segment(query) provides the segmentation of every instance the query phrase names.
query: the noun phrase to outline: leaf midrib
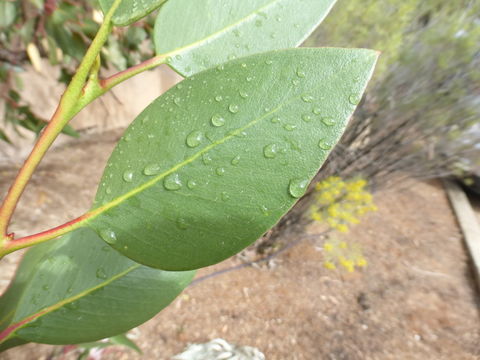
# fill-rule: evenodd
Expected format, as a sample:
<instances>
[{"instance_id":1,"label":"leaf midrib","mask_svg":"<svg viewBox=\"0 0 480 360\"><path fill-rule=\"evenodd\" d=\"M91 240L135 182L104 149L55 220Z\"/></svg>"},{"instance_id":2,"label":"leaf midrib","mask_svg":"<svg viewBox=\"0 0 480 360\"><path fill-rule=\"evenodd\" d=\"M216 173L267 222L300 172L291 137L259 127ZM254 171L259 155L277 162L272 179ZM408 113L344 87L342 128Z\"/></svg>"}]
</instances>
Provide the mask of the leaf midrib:
<instances>
[{"instance_id":1,"label":"leaf midrib","mask_svg":"<svg viewBox=\"0 0 480 360\"><path fill-rule=\"evenodd\" d=\"M199 46L203 43L214 38L219 37L223 34L238 26L242 23L247 21L250 18L269 8L270 6L274 6L283 0L274 0L269 3L259 8L253 12L233 23L203 38L183 46L184 47L179 47L170 51L166 53L156 55L163 56L168 57L168 56L183 52L191 48L194 48Z\"/></svg>"}]
</instances>

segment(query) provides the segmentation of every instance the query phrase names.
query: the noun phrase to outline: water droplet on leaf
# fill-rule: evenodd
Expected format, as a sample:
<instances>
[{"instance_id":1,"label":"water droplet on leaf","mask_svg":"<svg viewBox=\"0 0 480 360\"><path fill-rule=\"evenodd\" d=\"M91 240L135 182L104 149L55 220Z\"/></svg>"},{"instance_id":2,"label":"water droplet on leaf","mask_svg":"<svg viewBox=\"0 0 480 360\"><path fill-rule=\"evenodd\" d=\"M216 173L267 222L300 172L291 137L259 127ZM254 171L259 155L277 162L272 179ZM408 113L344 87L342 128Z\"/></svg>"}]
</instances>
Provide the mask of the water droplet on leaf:
<instances>
[{"instance_id":1,"label":"water droplet on leaf","mask_svg":"<svg viewBox=\"0 0 480 360\"><path fill-rule=\"evenodd\" d=\"M322 117L321 119L322 123L326 125L327 126L331 126L335 125L335 119L332 117Z\"/></svg>"},{"instance_id":2,"label":"water droplet on leaf","mask_svg":"<svg viewBox=\"0 0 480 360\"><path fill-rule=\"evenodd\" d=\"M361 99L360 97L354 94L353 94L349 96L349 100L350 104L354 105L358 105L360 103Z\"/></svg>"},{"instance_id":3,"label":"water droplet on leaf","mask_svg":"<svg viewBox=\"0 0 480 360\"><path fill-rule=\"evenodd\" d=\"M279 123L280 122L280 118L278 117L273 117L271 120L272 123Z\"/></svg>"},{"instance_id":4,"label":"water droplet on leaf","mask_svg":"<svg viewBox=\"0 0 480 360\"><path fill-rule=\"evenodd\" d=\"M225 125L225 119L221 116L217 114L215 115L213 115L211 119L211 124L216 127L220 127L224 125Z\"/></svg>"},{"instance_id":5,"label":"water droplet on leaf","mask_svg":"<svg viewBox=\"0 0 480 360\"><path fill-rule=\"evenodd\" d=\"M104 229L100 231L100 237L105 241L110 244L114 244L117 240L117 238L115 232L110 229Z\"/></svg>"},{"instance_id":6,"label":"water droplet on leaf","mask_svg":"<svg viewBox=\"0 0 480 360\"><path fill-rule=\"evenodd\" d=\"M302 117L303 121L308 122L309 122L313 119L312 118L310 115L306 114L302 115Z\"/></svg>"},{"instance_id":7,"label":"water droplet on leaf","mask_svg":"<svg viewBox=\"0 0 480 360\"><path fill-rule=\"evenodd\" d=\"M208 153L206 153L202 155L202 160L205 165L207 165L211 163L212 161L212 159Z\"/></svg>"},{"instance_id":8,"label":"water droplet on leaf","mask_svg":"<svg viewBox=\"0 0 480 360\"><path fill-rule=\"evenodd\" d=\"M220 167L216 169L216 174L220 176L221 176L225 174L225 169L222 167Z\"/></svg>"},{"instance_id":9,"label":"water droplet on leaf","mask_svg":"<svg viewBox=\"0 0 480 360\"><path fill-rule=\"evenodd\" d=\"M224 201L228 201L230 198L230 197L227 192L222 192L221 195L222 200Z\"/></svg>"},{"instance_id":10,"label":"water droplet on leaf","mask_svg":"<svg viewBox=\"0 0 480 360\"><path fill-rule=\"evenodd\" d=\"M182 183L178 174L176 173L172 174L171 174L164 179L164 183L163 184L165 188L166 189L170 191L175 191L181 189L182 185Z\"/></svg>"},{"instance_id":11,"label":"water droplet on leaf","mask_svg":"<svg viewBox=\"0 0 480 360\"><path fill-rule=\"evenodd\" d=\"M235 104L230 104L228 108L231 113L234 113L232 114L238 113L239 109L239 106Z\"/></svg>"},{"instance_id":12,"label":"water droplet on leaf","mask_svg":"<svg viewBox=\"0 0 480 360\"><path fill-rule=\"evenodd\" d=\"M161 169L159 165L157 164L149 164L144 168L143 173L148 176L150 176L155 175L159 173Z\"/></svg>"},{"instance_id":13,"label":"water droplet on leaf","mask_svg":"<svg viewBox=\"0 0 480 360\"><path fill-rule=\"evenodd\" d=\"M293 124L286 124L283 126L285 130L290 131L291 131L295 130L297 126Z\"/></svg>"},{"instance_id":14,"label":"water droplet on leaf","mask_svg":"<svg viewBox=\"0 0 480 360\"><path fill-rule=\"evenodd\" d=\"M319 148L323 150L330 150L332 146L331 146L329 142L328 143L325 139L321 139L318 144Z\"/></svg>"},{"instance_id":15,"label":"water droplet on leaf","mask_svg":"<svg viewBox=\"0 0 480 360\"><path fill-rule=\"evenodd\" d=\"M300 198L305 192L309 182L308 179L292 179L289 184L289 189L288 189L291 196L295 198Z\"/></svg>"},{"instance_id":16,"label":"water droplet on leaf","mask_svg":"<svg viewBox=\"0 0 480 360\"><path fill-rule=\"evenodd\" d=\"M235 156L231 161L232 166L233 165L237 165L238 164L240 160L240 156L239 155Z\"/></svg>"},{"instance_id":17,"label":"water droplet on leaf","mask_svg":"<svg viewBox=\"0 0 480 360\"><path fill-rule=\"evenodd\" d=\"M187 186L190 190L194 189L197 185L196 181L191 179L189 181L188 179Z\"/></svg>"},{"instance_id":18,"label":"water droplet on leaf","mask_svg":"<svg viewBox=\"0 0 480 360\"><path fill-rule=\"evenodd\" d=\"M296 75L300 78L304 78L306 75L304 70L299 68L299 69L296 70Z\"/></svg>"},{"instance_id":19,"label":"water droplet on leaf","mask_svg":"<svg viewBox=\"0 0 480 360\"><path fill-rule=\"evenodd\" d=\"M311 103L313 100L313 96L306 94L305 94L301 96L302 100L307 103Z\"/></svg>"},{"instance_id":20,"label":"water droplet on leaf","mask_svg":"<svg viewBox=\"0 0 480 360\"><path fill-rule=\"evenodd\" d=\"M203 139L203 133L200 131L192 131L186 138L186 143L188 147L192 148L196 147L200 145Z\"/></svg>"},{"instance_id":21,"label":"water droplet on leaf","mask_svg":"<svg viewBox=\"0 0 480 360\"><path fill-rule=\"evenodd\" d=\"M273 144L266 145L263 150L264 156L267 158L272 159L276 157L278 149L278 145L273 143Z\"/></svg>"},{"instance_id":22,"label":"water droplet on leaf","mask_svg":"<svg viewBox=\"0 0 480 360\"><path fill-rule=\"evenodd\" d=\"M132 171L128 170L124 172L122 177L125 182L132 182L133 180L133 175L134 175Z\"/></svg>"},{"instance_id":23,"label":"water droplet on leaf","mask_svg":"<svg viewBox=\"0 0 480 360\"><path fill-rule=\"evenodd\" d=\"M107 274L106 274L104 269L100 267L100 268L97 269L96 273L96 277L100 279L107 279Z\"/></svg>"}]
</instances>

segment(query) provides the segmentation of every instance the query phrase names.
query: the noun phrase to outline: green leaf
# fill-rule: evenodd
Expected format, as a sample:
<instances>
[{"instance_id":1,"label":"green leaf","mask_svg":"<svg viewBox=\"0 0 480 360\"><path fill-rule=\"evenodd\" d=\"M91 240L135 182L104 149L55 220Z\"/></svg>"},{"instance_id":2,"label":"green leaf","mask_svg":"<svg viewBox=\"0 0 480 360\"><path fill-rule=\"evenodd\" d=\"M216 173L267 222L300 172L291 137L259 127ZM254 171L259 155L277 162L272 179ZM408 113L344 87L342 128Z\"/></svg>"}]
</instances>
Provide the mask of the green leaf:
<instances>
[{"instance_id":1,"label":"green leaf","mask_svg":"<svg viewBox=\"0 0 480 360\"><path fill-rule=\"evenodd\" d=\"M118 7L113 16L112 21L114 25L125 26L130 24L146 16L150 13L155 10L168 0L123 0ZM99 0L103 12L106 14L111 7L115 0Z\"/></svg>"},{"instance_id":2,"label":"green leaf","mask_svg":"<svg viewBox=\"0 0 480 360\"><path fill-rule=\"evenodd\" d=\"M112 344L117 345L121 345L131 349L141 354L142 352L140 348L131 340L125 335L127 334L121 334L110 338L109 340Z\"/></svg>"},{"instance_id":3,"label":"green leaf","mask_svg":"<svg viewBox=\"0 0 480 360\"><path fill-rule=\"evenodd\" d=\"M140 263L166 270L189 270L216 263L236 253L254 241L279 220L305 191L306 187L340 137L370 77L377 58L376 52L363 49L303 48L270 52L236 60L188 78L149 105L133 122L117 145L106 167L87 226L92 227L103 239L120 252Z\"/></svg>"},{"instance_id":4,"label":"green leaf","mask_svg":"<svg viewBox=\"0 0 480 360\"><path fill-rule=\"evenodd\" d=\"M104 244L91 229L79 229L58 240L40 245L29 250L21 263L14 281L0 301L0 348L3 341L7 347L9 342L26 341L54 344L70 344L97 340L122 333L148 320L171 302L191 280L193 272L166 272L146 267L131 261Z\"/></svg>"},{"instance_id":5,"label":"green leaf","mask_svg":"<svg viewBox=\"0 0 480 360\"><path fill-rule=\"evenodd\" d=\"M12 2L4 0L0 1L0 28L5 28L10 26L14 23L17 13L16 9L16 5Z\"/></svg>"},{"instance_id":6,"label":"green leaf","mask_svg":"<svg viewBox=\"0 0 480 360\"><path fill-rule=\"evenodd\" d=\"M248 0L236 1L214 0L174 0L164 5L159 12L155 27L154 38L157 54L168 55L170 59L169 65L181 74L187 76L236 58L270 50L290 48L300 45L326 16L334 4L336 0L304 0L300 1L284 0Z\"/></svg>"}]
</instances>

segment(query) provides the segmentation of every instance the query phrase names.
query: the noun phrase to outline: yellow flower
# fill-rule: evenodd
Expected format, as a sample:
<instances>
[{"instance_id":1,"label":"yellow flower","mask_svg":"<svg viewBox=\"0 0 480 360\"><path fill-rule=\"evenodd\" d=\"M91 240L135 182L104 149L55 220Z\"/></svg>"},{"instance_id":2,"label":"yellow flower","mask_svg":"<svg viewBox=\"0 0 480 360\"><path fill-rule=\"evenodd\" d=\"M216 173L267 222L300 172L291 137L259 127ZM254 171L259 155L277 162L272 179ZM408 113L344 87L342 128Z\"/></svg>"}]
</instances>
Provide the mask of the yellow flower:
<instances>
[{"instance_id":1,"label":"yellow flower","mask_svg":"<svg viewBox=\"0 0 480 360\"><path fill-rule=\"evenodd\" d=\"M325 261L323 265L326 269L333 270L337 269L336 268L335 264L329 261Z\"/></svg>"}]
</instances>

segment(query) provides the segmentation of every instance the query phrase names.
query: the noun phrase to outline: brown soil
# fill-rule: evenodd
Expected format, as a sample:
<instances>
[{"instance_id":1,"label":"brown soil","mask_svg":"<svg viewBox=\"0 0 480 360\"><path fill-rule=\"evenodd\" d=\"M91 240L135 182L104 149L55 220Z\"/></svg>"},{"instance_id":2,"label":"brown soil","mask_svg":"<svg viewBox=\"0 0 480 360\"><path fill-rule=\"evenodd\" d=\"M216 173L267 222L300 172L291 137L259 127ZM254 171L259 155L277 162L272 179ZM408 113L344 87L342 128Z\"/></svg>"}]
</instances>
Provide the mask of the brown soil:
<instances>
[{"instance_id":1,"label":"brown soil","mask_svg":"<svg viewBox=\"0 0 480 360\"><path fill-rule=\"evenodd\" d=\"M441 186L435 183L412 182L411 186L377 194L376 199L379 211L369 216L343 239L361 243L370 266L353 274L323 269L322 264L321 240L306 240L275 258L273 267L260 269L251 267L214 277L189 288L168 308L140 327L137 342L144 352L143 357L122 348L112 348L103 354L102 359L169 359L191 342L205 342L219 336L233 343L258 347L269 360L284 359L437 359L480 359L480 317L479 296L473 282L469 263L456 222ZM42 166L16 218L15 228L35 231L58 223L87 209L106 155L117 135L111 133L102 144L94 139L79 146L58 149ZM0 355L1 360L72 359L72 355L51 357L60 347L31 344L10 350ZM5 280L18 256L11 256L0 265L0 281ZM223 263L200 271L200 276L240 263L235 257ZM4 169L2 178L7 184L14 170ZM36 211L27 211L29 203L38 206ZM311 227L307 232L316 233L318 229ZM52 217L46 217L47 208Z\"/></svg>"}]
</instances>

